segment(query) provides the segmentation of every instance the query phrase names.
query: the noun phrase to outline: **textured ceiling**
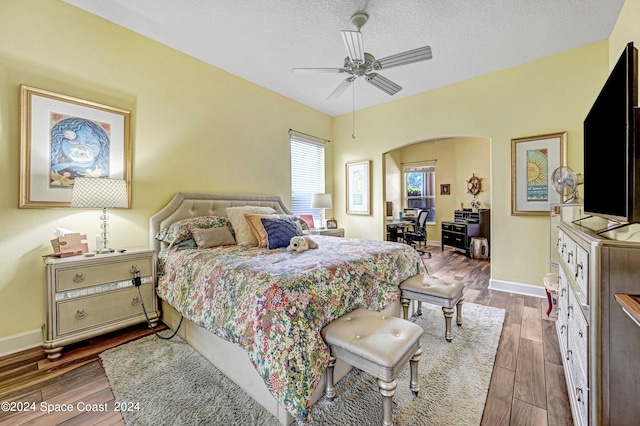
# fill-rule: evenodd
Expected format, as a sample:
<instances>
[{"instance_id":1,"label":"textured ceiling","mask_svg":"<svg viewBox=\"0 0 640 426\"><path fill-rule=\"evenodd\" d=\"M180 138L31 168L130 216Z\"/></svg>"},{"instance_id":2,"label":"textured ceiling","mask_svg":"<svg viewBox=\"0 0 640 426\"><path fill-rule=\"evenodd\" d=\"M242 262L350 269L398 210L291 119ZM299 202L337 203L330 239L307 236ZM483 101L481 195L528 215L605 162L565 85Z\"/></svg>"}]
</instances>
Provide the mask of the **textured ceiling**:
<instances>
[{"instance_id":1,"label":"textured ceiling","mask_svg":"<svg viewBox=\"0 0 640 426\"><path fill-rule=\"evenodd\" d=\"M404 88L397 95L389 96L358 77L355 86L355 108L359 109L383 103L609 38L625 0L295 0L107 0L64 0L69 3L322 112L334 116L350 112L354 103L350 88L338 100L325 99L347 75L343 74L293 75L290 69L296 67L342 67L346 53L340 30L355 30L350 21L351 14L365 10L370 16L368 23L362 28L365 50L379 58L427 45L432 47L434 59L378 72Z\"/></svg>"}]
</instances>

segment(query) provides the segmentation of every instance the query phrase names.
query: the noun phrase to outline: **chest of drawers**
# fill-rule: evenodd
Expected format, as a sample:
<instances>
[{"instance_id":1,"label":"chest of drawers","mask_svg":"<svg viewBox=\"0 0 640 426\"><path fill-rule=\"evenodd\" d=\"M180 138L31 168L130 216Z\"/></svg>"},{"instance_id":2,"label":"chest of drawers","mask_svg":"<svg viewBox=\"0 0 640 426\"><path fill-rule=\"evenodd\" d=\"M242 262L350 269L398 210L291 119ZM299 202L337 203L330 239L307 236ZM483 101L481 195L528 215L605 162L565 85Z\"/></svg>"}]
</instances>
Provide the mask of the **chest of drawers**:
<instances>
[{"instance_id":1,"label":"chest of drawers","mask_svg":"<svg viewBox=\"0 0 640 426\"><path fill-rule=\"evenodd\" d=\"M640 328L629 318L615 301L615 293L640 294L640 242L628 239L636 231L599 232L607 228L607 221L592 216L583 219L560 222L557 227L556 250L558 278L558 302L556 326L563 362L566 384L575 425L635 425L640 417L640 406L637 402L637 385L640 381L640 371L634 366L640 358ZM636 227L640 233L640 225L630 225Z\"/></svg>"},{"instance_id":2,"label":"chest of drawers","mask_svg":"<svg viewBox=\"0 0 640 426\"><path fill-rule=\"evenodd\" d=\"M44 348L50 360L60 358L64 346L76 342L138 323L146 321L142 307L143 303L152 324L158 323L159 313L155 293L156 255L154 250L135 250L122 253L101 254L92 257L78 256L63 258L45 258L45 292L46 314L44 329ZM133 285L132 281L135 271L139 271L142 284L139 289Z\"/></svg>"}]
</instances>

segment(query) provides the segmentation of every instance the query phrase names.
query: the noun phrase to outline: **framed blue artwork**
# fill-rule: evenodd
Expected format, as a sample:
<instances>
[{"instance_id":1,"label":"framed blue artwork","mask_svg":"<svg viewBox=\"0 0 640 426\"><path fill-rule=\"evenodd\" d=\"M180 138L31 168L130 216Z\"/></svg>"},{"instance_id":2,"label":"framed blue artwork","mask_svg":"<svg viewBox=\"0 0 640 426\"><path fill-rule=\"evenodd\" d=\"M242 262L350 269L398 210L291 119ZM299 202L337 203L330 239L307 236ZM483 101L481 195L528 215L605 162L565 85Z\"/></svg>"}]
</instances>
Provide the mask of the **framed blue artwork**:
<instances>
[{"instance_id":1,"label":"framed blue artwork","mask_svg":"<svg viewBox=\"0 0 640 426\"><path fill-rule=\"evenodd\" d=\"M550 206L564 201L561 195L554 190L551 178L554 170L561 166L566 166L567 132L561 132L550 134L512 139L511 159L512 215L548 215Z\"/></svg>"},{"instance_id":2,"label":"framed blue artwork","mask_svg":"<svg viewBox=\"0 0 640 426\"><path fill-rule=\"evenodd\" d=\"M130 199L131 150L130 131L130 111L27 86L21 84L21 152L20 175L20 195L19 208L69 207L75 178L81 177L113 178L126 180Z\"/></svg>"}]
</instances>

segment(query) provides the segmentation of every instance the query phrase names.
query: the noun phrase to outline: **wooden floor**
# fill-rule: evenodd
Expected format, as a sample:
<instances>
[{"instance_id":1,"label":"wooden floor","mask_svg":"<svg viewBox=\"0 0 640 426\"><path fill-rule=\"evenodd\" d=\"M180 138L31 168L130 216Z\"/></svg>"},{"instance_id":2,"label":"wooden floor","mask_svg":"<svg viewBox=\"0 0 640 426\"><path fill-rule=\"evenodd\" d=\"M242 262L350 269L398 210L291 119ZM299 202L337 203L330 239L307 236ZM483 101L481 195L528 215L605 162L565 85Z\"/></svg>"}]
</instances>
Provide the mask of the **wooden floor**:
<instances>
[{"instance_id":1,"label":"wooden floor","mask_svg":"<svg viewBox=\"0 0 640 426\"><path fill-rule=\"evenodd\" d=\"M474 260L446 248L444 252L435 246L428 246L433 257L422 256L430 274L444 278L454 278L466 283L465 301L506 309L506 315L482 421L482 425L571 425L572 421L561 362L553 315L546 317L547 300L488 290L491 262ZM136 326L126 330L98 338L65 351L61 360L54 362L47 361L41 348L0 358L0 402L15 401L14 408L23 408L21 413L0 410L0 425L120 425L124 424L120 413L114 410L114 397L98 357L99 352L150 333L144 326ZM78 411L77 406L79 401L95 411ZM72 411L64 411L70 403ZM48 415L45 409L52 409Z\"/></svg>"}]
</instances>

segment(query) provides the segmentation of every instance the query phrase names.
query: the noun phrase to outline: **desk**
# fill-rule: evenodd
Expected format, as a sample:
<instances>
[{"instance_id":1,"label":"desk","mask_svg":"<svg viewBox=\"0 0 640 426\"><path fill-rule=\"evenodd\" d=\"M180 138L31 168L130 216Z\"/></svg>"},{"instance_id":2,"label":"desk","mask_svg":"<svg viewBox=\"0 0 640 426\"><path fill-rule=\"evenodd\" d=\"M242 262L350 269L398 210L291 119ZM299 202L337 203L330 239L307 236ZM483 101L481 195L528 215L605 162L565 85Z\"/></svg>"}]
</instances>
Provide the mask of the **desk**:
<instances>
[{"instance_id":1,"label":"desk","mask_svg":"<svg viewBox=\"0 0 640 426\"><path fill-rule=\"evenodd\" d=\"M398 241L398 230L402 230L403 232L408 228L414 225L414 221L400 220L388 220L386 224L387 228L388 236L388 241Z\"/></svg>"}]
</instances>

